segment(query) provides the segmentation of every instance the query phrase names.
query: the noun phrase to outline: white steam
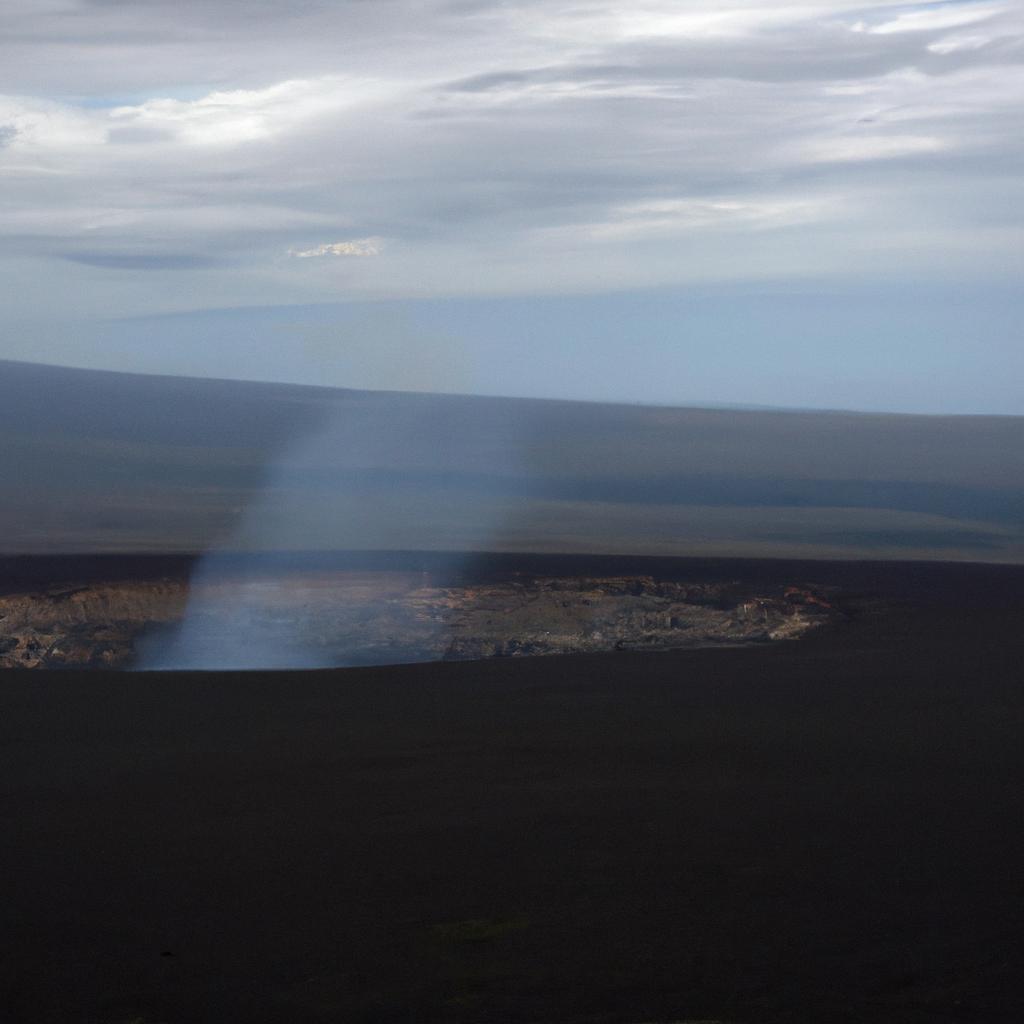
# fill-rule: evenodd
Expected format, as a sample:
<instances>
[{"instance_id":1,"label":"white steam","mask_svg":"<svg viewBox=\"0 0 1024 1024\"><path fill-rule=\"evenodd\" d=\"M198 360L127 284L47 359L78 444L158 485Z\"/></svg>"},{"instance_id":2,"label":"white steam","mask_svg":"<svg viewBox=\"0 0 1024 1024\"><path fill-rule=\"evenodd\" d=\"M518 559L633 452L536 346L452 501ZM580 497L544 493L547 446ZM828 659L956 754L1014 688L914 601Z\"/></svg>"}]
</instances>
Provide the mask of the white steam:
<instances>
[{"instance_id":1,"label":"white steam","mask_svg":"<svg viewBox=\"0 0 1024 1024\"><path fill-rule=\"evenodd\" d=\"M488 494L485 485L463 501L449 487L448 452L468 449L464 436L479 420L469 399L462 414L450 403L437 403L429 396L390 396L365 394L340 401L326 423L312 435L296 440L267 470L264 485L241 514L235 528L221 544L201 557L193 571L185 617L171 635L145 637L139 645L138 669L238 669L313 668L358 663L364 646L352 631L353 615L372 618L387 595L368 591L364 598L339 591L346 577L331 568L339 551L467 551L430 560L447 574L457 571L473 551L492 550L514 516L515 498L502 488ZM495 419L488 425L485 445L490 470L507 479L522 476L519 463L529 446L520 435L524 425ZM446 627L419 623L416 630ZM505 465L492 465L497 452Z\"/></svg>"}]
</instances>

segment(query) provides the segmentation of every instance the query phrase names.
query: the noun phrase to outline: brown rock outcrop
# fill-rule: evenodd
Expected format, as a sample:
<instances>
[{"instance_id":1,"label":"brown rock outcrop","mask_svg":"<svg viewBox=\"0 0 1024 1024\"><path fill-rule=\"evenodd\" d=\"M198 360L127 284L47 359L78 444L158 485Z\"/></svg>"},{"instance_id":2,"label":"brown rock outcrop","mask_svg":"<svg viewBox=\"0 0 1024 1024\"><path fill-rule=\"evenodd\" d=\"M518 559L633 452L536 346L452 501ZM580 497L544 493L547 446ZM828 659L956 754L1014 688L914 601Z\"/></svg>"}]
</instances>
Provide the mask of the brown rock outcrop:
<instances>
[{"instance_id":1,"label":"brown rock outcrop","mask_svg":"<svg viewBox=\"0 0 1024 1024\"><path fill-rule=\"evenodd\" d=\"M305 573L227 578L189 588L181 581L117 582L58 587L0 597L0 667L127 667L135 664L140 643L152 649L155 632L171 637L187 613L189 629L178 633L161 666L224 666L223 647L234 647L241 666L362 664L415 660L464 659L636 649L658 649L760 643L796 637L837 614L821 591L804 585L757 591L738 582L722 583L660 581L650 576L596 577L510 577L494 581L436 585L421 574L382 571Z\"/></svg>"}]
</instances>

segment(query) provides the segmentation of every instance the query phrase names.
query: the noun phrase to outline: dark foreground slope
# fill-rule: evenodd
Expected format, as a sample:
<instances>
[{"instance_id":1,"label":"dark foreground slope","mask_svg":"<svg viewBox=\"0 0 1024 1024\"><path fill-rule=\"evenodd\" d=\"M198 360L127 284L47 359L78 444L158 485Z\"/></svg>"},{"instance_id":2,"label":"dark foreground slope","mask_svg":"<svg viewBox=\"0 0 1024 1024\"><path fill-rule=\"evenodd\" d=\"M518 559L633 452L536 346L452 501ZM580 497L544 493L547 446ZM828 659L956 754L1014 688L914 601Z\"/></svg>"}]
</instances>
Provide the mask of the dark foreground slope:
<instances>
[{"instance_id":1,"label":"dark foreground slope","mask_svg":"<svg viewBox=\"0 0 1024 1024\"><path fill-rule=\"evenodd\" d=\"M4 1019L37 1022L410 1021L1018 1021L1024 1018L1024 691L1024 570L995 566L875 566L827 570L898 599L886 617L866 615L775 647L463 663L317 673L158 675L14 672L0 677L3 905L0 972Z\"/></svg>"}]
</instances>

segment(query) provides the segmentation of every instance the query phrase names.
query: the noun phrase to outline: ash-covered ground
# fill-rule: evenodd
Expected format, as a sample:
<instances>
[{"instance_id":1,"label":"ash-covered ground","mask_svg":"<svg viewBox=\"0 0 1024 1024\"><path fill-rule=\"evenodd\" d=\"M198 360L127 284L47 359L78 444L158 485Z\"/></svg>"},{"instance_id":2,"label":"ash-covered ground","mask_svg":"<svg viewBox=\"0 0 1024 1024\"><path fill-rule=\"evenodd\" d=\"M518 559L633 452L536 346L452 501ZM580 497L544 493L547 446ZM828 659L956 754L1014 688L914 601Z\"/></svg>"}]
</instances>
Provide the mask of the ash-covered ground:
<instances>
[{"instance_id":1,"label":"ash-covered ground","mask_svg":"<svg viewBox=\"0 0 1024 1024\"><path fill-rule=\"evenodd\" d=\"M641 1021L718 1021L729 1024L1015 1024L1024 1019L1024 744L1024 569L1009 566L751 562L661 564L665 577L719 582L743 578L758 592L806 578L839 590L846 615L791 643L450 662L316 672L3 671L0 675L0 876L6 883L0 925L0 1017L5 1023L288 1024L634 1024ZM592 579L651 573L651 565L593 558L585 570ZM584 575L558 560L523 568L561 578Z\"/></svg>"}]
</instances>

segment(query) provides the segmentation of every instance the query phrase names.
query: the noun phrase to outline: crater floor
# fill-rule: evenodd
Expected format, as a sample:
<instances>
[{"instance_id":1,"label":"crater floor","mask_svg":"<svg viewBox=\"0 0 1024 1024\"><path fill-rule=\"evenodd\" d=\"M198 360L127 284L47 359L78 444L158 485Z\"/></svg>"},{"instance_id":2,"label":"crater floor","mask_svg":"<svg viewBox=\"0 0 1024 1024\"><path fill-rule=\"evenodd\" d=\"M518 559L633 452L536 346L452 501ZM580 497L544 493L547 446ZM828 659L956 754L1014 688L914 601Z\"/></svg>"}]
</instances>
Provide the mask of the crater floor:
<instances>
[{"instance_id":1,"label":"crater floor","mask_svg":"<svg viewBox=\"0 0 1024 1024\"><path fill-rule=\"evenodd\" d=\"M202 572L194 578L73 582L28 589L0 596L0 667L105 667L204 668L315 667L593 652L617 649L665 649L759 643L795 638L837 615L830 590L803 582L758 584L735 581L661 580L652 575L558 576L511 572L489 579L439 577L427 571L307 569L300 571Z\"/></svg>"}]
</instances>

